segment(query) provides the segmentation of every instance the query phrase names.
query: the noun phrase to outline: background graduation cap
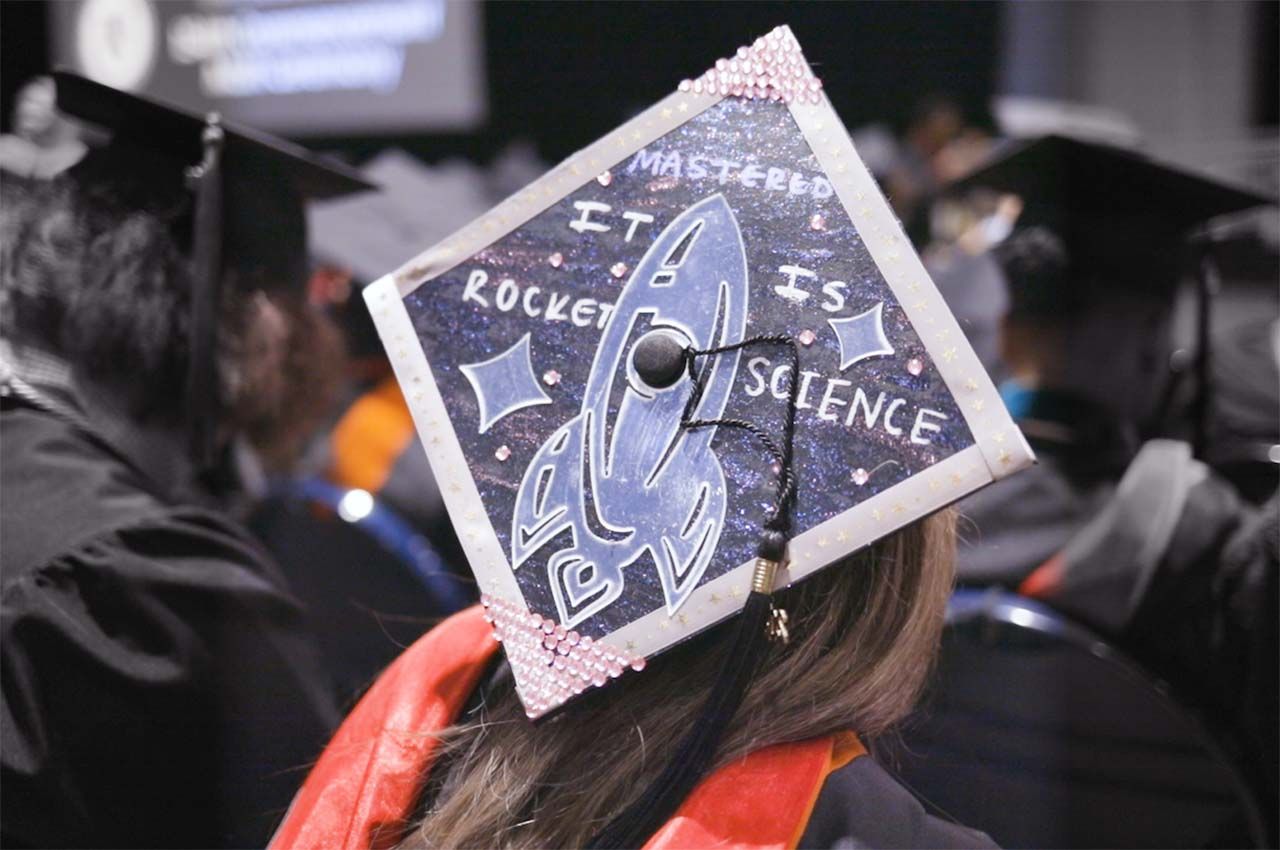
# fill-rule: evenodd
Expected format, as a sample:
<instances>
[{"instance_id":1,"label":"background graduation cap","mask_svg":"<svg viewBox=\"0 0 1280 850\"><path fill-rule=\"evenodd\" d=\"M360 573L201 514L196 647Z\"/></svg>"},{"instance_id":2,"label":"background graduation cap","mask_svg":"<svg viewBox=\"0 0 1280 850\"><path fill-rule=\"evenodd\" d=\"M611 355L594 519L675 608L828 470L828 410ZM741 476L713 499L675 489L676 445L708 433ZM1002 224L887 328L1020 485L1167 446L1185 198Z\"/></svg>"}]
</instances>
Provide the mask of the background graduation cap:
<instances>
[{"instance_id":1,"label":"background graduation cap","mask_svg":"<svg viewBox=\"0 0 1280 850\"><path fill-rule=\"evenodd\" d=\"M126 93L67 71L54 72L59 110L111 132L109 145L90 154L69 172L90 191L107 192L115 204L145 206L171 204L186 212L189 197L194 197L193 216L178 215L189 223L190 253L193 262L186 413L194 458L202 467L212 463L218 412L216 368L218 309L225 271L233 271L243 283L259 287L301 288L306 282L306 222L303 203L375 188L353 169L266 134L224 124L216 114L201 117L168 104Z\"/></svg>"},{"instance_id":2,"label":"background graduation cap","mask_svg":"<svg viewBox=\"0 0 1280 850\"><path fill-rule=\"evenodd\" d=\"M540 718L588 690L641 673L647 658L737 614L737 638L706 705L672 762L635 805L597 837L596 846L632 846L681 801L705 768L748 680L767 634L785 637L785 620L770 605L771 594L1032 461L1029 450L855 150L789 30L782 26L691 81L447 239L366 288L365 293L528 714Z\"/></svg>"},{"instance_id":3,"label":"background graduation cap","mask_svg":"<svg viewBox=\"0 0 1280 850\"><path fill-rule=\"evenodd\" d=\"M1198 456L1204 453L1210 392L1209 378L1211 298L1217 286L1208 230L1199 226L1216 217L1276 202L1272 197L1129 150L1061 135L1005 143L986 163L948 188L949 194L980 188L1019 195L1025 206L1004 248L1006 264L1017 264L1016 254L1022 247L1043 252L1047 246L1027 243L1056 238L1063 255L1059 273L1010 282L1011 312L1030 316L1093 308L1100 294L1119 289L1173 300L1176 288L1188 271L1194 269L1198 287L1197 347L1194 440Z\"/></svg>"}]
</instances>

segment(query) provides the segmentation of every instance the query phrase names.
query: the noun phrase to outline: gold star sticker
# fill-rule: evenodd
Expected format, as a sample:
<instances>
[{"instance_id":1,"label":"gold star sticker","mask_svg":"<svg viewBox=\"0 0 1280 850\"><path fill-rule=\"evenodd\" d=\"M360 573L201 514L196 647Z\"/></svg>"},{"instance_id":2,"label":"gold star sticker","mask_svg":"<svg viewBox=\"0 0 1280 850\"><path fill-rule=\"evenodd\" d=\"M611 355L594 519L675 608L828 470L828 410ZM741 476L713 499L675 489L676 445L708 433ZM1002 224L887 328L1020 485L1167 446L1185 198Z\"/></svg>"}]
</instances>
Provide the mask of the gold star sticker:
<instances>
[{"instance_id":1,"label":"gold star sticker","mask_svg":"<svg viewBox=\"0 0 1280 850\"><path fill-rule=\"evenodd\" d=\"M846 165L842 162L836 166L835 171L841 174L846 173L847 169Z\"/></svg>"},{"instance_id":2,"label":"gold star sticker","mask_svg":"<svg viewBox=\"0 0 1280 850\"><path fill-rule=\"evenodd\" d=\"M837 534L837 541L843 543L848 541L849 537L846 531L842 530Z\"/></svg>"},{"instance_id":3,"label":"gold star sticker","mask_svg":"<svg viewBox=\"0 0 1280 850\"><path fill-rule=\"evenodd\" d=\"M957 356L957 349L954 347L950 347L943 351L943 359L949 362L953 361Z\"/></svg>"},{"instance_id":4,"label":"gold star sticker","mask_svg":"<svg viewBox=\"0 0 1280 850\"><path fill-rule=\"evenodd\" d=\"M439 436L433 436L430 441L432 445L440 445L441 441Z\"/></svg>"},{"instance_id":5,"label":"gold star sticker","mask_svg":"<svg viewBox=\"0 0 1280 850\"><path fill-rule=\"evenodd\" d=\"M905 506L900 503L895 503L893 506L893 512L896 514L900 514L905 512Z\"/></svg>"},{"instance_id":6,"label":"gold star sticker","mask_svg":"<svg viewBox=\"0 0 1280 850\"><path fill-rule=\"evenodd\" d=\"M712 593L710 597L710 602L714 604L721 602L721 598L717 593Z\"/></svg>"},{"instance_id":7,"label":"gold star sticker","mask_svg":"<svg viewBox=\"0 0 1280 850\"><path fill-rule=\"evenodd\" d=\"M643 138L642 134L639 130L635 130L632 134L633 140L638 142Z\"/></svg>"},{"instance_id":8,"label":"gold star sticker","mask_svg":"<svg viewBox=\"0 0 1280 850\"><path fill-rule=\"evenodd\" d=\"M934 479L929 482L929 488L933 491L937 491L941 486L941 481L937 479Z\"/></svg>"},{"instance_id":9,"label":"gold star sticker","mask_svg":"<svg viewBox=\"0 0 1280 850\"><path fill-rule=\"evenodd\" d=\"M958 485L962 482L962 476L958 473L952 473L950 476L952 483Z\"/></svg>"},{"instance_id":10,"label":"gold star sticker","mask_svg":"<svg viewBox=\"0 0 1280 850\"><path fill-rule=\"evenodd\" d=\"M829 540L825 537L818 540L817 544L820 548L824 548L829 544Z\"/></svg>"},{"instance_id":11,"label":"gold star sticker","mask_svg":"<svg viewBox=\"0 0 1280 850\"><path fill-rule=\"evenodd\" d=\"M635 644L633 640L629 640L625 642L625 647L627 651L635 651Z\"/></svg>"},{"instance_id":12,"label":"gold star sticker","mask_svg":"<svg viewBox=\"0 0 1280 850\"><path fill-rule=\"evenodd\" d=\"M951 332L950 329L943 329L936 334L936 339L941 342L949 338Z\"/></svg>"},{"instance_id":13,"label":"gold star sticker","mask_svg":"<svg viewBox=\"0 0 1280 850\"><path fill-rule=\"evenodd\" d=\"M927 309L927 302L923 299L919 299L912 304L912 308L917 311L923 311Z\"/></svg>"},{"instance_id":14,"label":"gold star sticker","mask_svg":"<svg viewBox=\"0 0 1280 850\"><path fill-rule=\"evenodd\" d=\"M465 519L469 521L474 521L477 517L475 511L468 511L464 516Z\"/></svg>"},{"instance_id":15,"label":"gold star sticker","mask_svg":"<svg viewBox=\"0 0 1280 850\"><path fill-rule=\"evenodd\" d=\"M1003 444L1005 437L1005 431L1000 431L993 434L993 441L998 444Z\"/></svg>"},{"instance_id":16,"label":"gold star sticker","mask_svg":"<svg viewBox=\"0 0 1280 850\"><path fill-rule=\"evenodd\" d=\"M681 625L687 625L687 618L683 613L677 614L677 618Z\"/></svg>"},{"instance_id":17,"label":"gold star sticker","mask_svg":"<svg viewBox=\"0 0 1280 850\"><path fill-rule=\"evenodd\" d=\"M662 109L661 114L663 118L669 118L673 115L673 111L668 107Z\"/></svg>"},{"instance_id":18,"label":"gold star sticker","mask_svg":"<svg viewBox=\"0 0 1280 850\"><path fill-rule=\"evenodd\" d=\"M622 136L618 136L615 141L617 146L624 149L627 145L626 139Z\"/></svg>"},{"instance_id":19,"label":"gold star sticker","mask_svg":"<svg viewBox=\"0 0 1280 850\"><path fill-rule=\"evenodd\" d=\"M730 594L735 598L739 598L741 595L741 591L739 587L733 586L730 590Z\"/></svg>"},{"instance_id":20,"label":"gold star sticker","mask_svg":"<svg viewBox=\"0 0 1280 850\"><path fill-rule=\"evenodd\" d=\"M678 111L683 112L681 113L688 111L688 104L685 102L680 102L677 106Z\"/></svg>"},{"instance_id":21,"label":"gold star sticker","mask_svg":"<svg viewBox=\"0 0 1280 850\"><path fill-rule=\"evenodd\" d=\"M1003 465L1008 465L1011 461L1011 456L1009 452L1002 448L997 456L999 461Z\"/></svg>"},{"instance_id":22,"label":"gold star sticker","mask_svg":"<svg viewBox=\"0 0 1280 850\"><path fill-rule=\"evenodd\" d=\"M881 511L878 509L874 509L872 512L873 519L877 521L881 521L883 517Z\"/></svg>"},{"instance_id":23,"label":"gold star sticker","mask_svg":"<svg viewBox=\"0 0 1280 850\"><path fill-rule=\"evenodd\" d=\"M965 389L972 391L976 391L979 387L976 381L972 378L967 378L964 384Z\"/></svg>"},{"instance_id":24,"label":"gold star sticker","mask_svg":"<svg viewBox=\"0 0 1280 850\"><path fill-rule=\"evenodd\" d=\"M975 399L972 403L972 408L976 411L980 412L984 409L985 405L984 400L980 399Z\"/></svg>"},{"instance_id":25,"label":"gold star sticker","mask_svg":"<svg viewBox=\"0 0 1280 850\"><path fill-rule=\"evenodd\" d=\"M449 491L455 494L463 492L461 486L455 481L450 483L448 487Z\"/></svg>"},{"instance_id":26,"label":"gold star sticker","mask_svg":"<svg viewBox=\"0 0 1280 850\"><path fill-rule=\"evenodd\" d=\"M659 622L659 628L663 630L668 630L670 627L670 619L665 619Z\"/></svg>"}]
</instances>

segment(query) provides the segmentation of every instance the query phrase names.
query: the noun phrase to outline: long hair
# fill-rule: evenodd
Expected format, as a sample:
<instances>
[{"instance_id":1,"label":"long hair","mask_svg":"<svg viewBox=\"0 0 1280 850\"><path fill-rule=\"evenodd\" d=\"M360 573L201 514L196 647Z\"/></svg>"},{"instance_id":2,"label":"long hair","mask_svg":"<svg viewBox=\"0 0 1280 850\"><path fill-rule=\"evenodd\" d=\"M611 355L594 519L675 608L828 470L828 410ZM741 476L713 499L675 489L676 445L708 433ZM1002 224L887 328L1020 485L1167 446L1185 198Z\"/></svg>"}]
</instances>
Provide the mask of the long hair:
<instances>
[{"instance_id":1,"label":"long hair","mask_svg":"<svg viewBox=\"0 0 1280 850\"><path fill-rule=\"evenodd\" d=\"M580 847L637 796L664 767L705 700L731 631L721 626L656 658L641 676L619 682L536 726L525 719L509 679L493 688L481 708L442 733L440 755L425 787L425 816L403 841L402 848L532 847ZM715 762L719 767L763 747L851 729L870 741L888 730L909 711L919 694L936 651L953 578L954 518L949 510L912 525L779 594L779 603L790 613L791 643L773 647L723 738Z\"/></svg>"}]
</instances>

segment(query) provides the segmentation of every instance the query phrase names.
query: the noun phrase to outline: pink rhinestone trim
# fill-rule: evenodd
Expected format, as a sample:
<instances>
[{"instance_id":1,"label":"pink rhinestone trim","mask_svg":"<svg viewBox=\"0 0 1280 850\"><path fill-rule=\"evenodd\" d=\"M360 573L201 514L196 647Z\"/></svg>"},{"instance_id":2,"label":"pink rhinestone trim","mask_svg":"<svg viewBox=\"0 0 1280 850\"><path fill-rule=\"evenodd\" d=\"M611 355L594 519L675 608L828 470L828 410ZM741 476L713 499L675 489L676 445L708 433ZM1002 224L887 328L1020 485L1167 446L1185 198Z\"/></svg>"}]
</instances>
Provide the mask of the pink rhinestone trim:
<instances>
[{"instance_id":1,"label":"pink rhinestone trim","mask_svg":"<svg viewBox=\"0 0 1280 850\"><path fill-rule=\"evenodd\" d=\"M645 658L594 641L511 602L482 593L480 600L485 609L485 619L493 624L495 637L502 643L515 680L517 691L530 719L535 719L558 707L590 687L599 687L620 676L628 669L639 671L644 669Z\"/></svg>"},{"instance_id":2,"label":"pink rhinestone trim","mask_svg":"<svg viewBox=\"0 0 1280 850\"><path fill-rule=\"evenodd\" d=\"M820 104L822 85L804 58L797 40L787 27L781 26L755 41L750 47L740 47L733 58L718 60L713 68L697 79L681 81L679 91L790 102Z\"/></svg>"}]
</instances>

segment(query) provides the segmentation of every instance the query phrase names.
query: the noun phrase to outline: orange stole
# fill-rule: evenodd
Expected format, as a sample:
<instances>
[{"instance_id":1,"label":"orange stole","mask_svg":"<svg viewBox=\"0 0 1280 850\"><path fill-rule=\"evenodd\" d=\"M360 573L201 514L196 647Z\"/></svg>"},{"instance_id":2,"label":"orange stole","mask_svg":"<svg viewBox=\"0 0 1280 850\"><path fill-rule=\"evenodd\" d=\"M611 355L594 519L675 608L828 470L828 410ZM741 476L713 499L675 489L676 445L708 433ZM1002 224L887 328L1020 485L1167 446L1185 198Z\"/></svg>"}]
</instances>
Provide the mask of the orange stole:
<instances>
[{"instance_id":1,"label":"orange stole","mask_svg":"<svg viewBox=\"0 0 1280 850\"><path fill-rule=\"evenodd\" d=\"M306 780L269 845L270 849L373 850L395 846L402 838L419 790L435 757L436 733L449 725L460 712L498 646L478 606L456 614L418 640L389 667L347 717ZM645 846L646 850L705 847L771 849L797 846L828 773L866 752L854 734L845 733L765 748L720 769L700 783L671 820Z\"/></svg>"},{"instance_id":2,"label":"orange stole","mask_svg":"<svg viewBox=\"0 0 1280 850\"><path fill-rule=\"evenodd\" d=\"M375 494L384 486L400 456L409 445L414 435L414 426L406 403L395 379L388 377L353 403L334 428L331 438L332 459L329 474L334 483L344 487L362 489Z\"/></svg>"}]
</instances>

